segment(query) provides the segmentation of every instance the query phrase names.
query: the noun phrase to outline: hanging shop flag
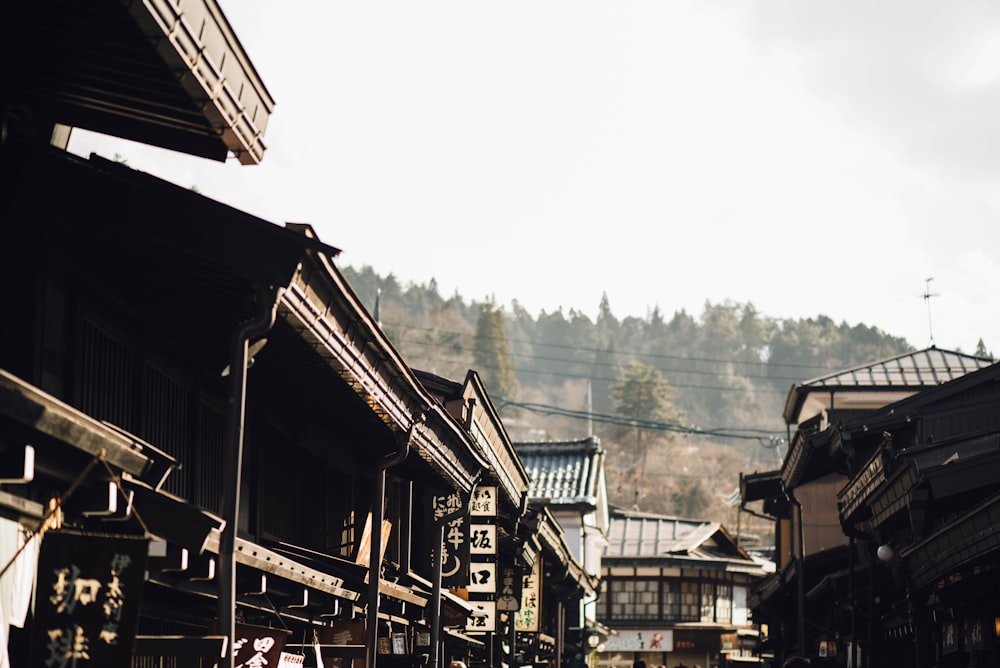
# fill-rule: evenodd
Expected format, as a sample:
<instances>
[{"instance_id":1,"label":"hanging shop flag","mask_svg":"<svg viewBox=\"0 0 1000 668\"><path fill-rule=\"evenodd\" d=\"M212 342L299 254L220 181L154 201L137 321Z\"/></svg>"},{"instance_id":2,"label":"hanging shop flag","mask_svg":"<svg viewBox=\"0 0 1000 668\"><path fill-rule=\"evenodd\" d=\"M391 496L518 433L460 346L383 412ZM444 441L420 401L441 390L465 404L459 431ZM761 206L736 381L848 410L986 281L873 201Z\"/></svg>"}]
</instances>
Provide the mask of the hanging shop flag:
<instances>
[{"instance_id":1,"label":"hanging shop flag","mask_svg":"<svg viewBox=\"0 0 1000 668\"><path fill-rule=\"evenodd\" d=\"M234 656L234 668L259 668L265 666L277 665L281 659L282 652L289 632L284 629L236 623L235 628L235 636L233 644Z\"/></svg>"},{"instance_id":2,"label":"hanging shop flag","mask_svg":"<svg viewBox=\"0 0 1000 668\"><path fill-rule=\"evenodd\" d=\"M83 533L66 530L54 530L46 533L40 547L35 595L35 622L32 626L31 647L33 665L44 665L50 668L82 668L89 667L114 668L130 666L134 638L143 589L149 542L144 536Z\"/></svg>"},{"instance_id":3,"label":"hanging shop flag","mask_svg":"<svg viewBox=\"0 0 1000 668\"><path fill-rule=\"evenodd\" d=\"M470 507L470 515L480 517L497 517L497 487L493 486L479 486L473 491Z\"/></svg>"},{"instance_id":4,"label":"hanging shop flag","mask_svg":"<svg viewBox=\"0 0 1000 668\"><path fill-rule=\"evenodd\" d=\"M469 564L470 542L468 516L462 513L445 524L443 543L440 547L442 558L442 587L467 587L469 580ZM432 495L430 505L433 523L436 527L441 519L463 507L461 496L457 492L446 495Z\"/></svg>"}]
</instances>

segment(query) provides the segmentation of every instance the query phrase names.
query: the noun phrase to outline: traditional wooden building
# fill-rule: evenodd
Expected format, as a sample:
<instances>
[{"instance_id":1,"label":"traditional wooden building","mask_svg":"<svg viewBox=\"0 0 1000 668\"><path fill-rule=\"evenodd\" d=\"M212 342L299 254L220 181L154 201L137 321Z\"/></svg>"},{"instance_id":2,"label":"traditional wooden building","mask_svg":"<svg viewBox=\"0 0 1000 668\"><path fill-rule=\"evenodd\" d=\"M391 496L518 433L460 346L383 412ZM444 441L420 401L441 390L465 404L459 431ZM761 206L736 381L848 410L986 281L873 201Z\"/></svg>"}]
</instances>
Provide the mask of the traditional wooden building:
<instances>
[{"instance_id":1,"label":"traditional wooden building","mask_svg":"<svg viewBox=\"0 0 1000 668\"><path fill-rule=\"evenodd\" d=\"M996 567L1000 536L1000 365L993 365L845 423L836 436L849 461L850 479L838 495L838 508L845 533L850 536L856 556L848 571L856 574L849 587L840 582L838 595L851 605L852 614L841 619L843 637L858 639L846 649L853 664L874 666L901 660L914 667L990 665L1000 660L1000 574Z\"/></svg>"},{"instance_id":2,"label":"traditional wooden building","mask_svg":"<svg viewBox=\"0 0 1000 668\"><path fill-rule=\"evenodd\" d=\"M164 547L151 558L139 621L139 636L229 636L227 624L251 623L288 629L288 646L321 646L374 663L382 638L405 637L406 656L433 653L420 644L437 622L428 612L436 520L418 511L436 493L468 495L489 465L456 420L437 404L393 349L332 264L337 250L323 244L304 226L278 227L99 157L84 161L56 150L39 149L22 164L14 194L8 191L2 250L4 279L19 287L13 328L5 329L0 358L4 372L4 459L33 460L33 474L5 484L9 509L36 532L48 503L58 497L63 530L154 536Z\"/></svg>"},{"instance_id":3,"label":"traditional wooden building","mask_svg":"<svg viewBox=\"0 0 1000 668\"><path fill-rule=\"evenodd\" d=\"M471 542L468 569L447 580L453 594L465 598L474 610L474 614L460 619L460 633L472 640L464 654L460 646L446 651L452 658L465 660L474 666L488 666L511 663L516 643L513 620L521 606L521 583L534 561L535 554L518 530L527 512L528 477L477 372L470 370L461 384L427 372L417 372L424 386L463 427L489 463L489 467L475 489L470 513L463 518Z\"/></svg>"},{"instance_id":4,"label":"traditional wooden building","mask_svg":"<svg viewBox=\"0 0 1000 668\"><path fill-rule=\"evenodd\" d=\"M539 511L547 511L562 530L571 555L595 585L601 575L601 556L607 544L606 536L609 524L609 512L604 464L605 452L595 436L563 441L519 442L515 447L530 475L529 506ZM596 621L597 592L595 588L581 599L578 607L566 606L565 613L568 627L560 655L588 657L609 631Z\"/></svg>"},{"instance_id":5,"label":"traditional wooden building","mask_svg":"<svg viewBox=\"0 0 1000 668\"><path fill-rule=\"evenodd\" d=\"M700 666L711 668L758 661L741 643L741 634L757 634L747 604L749 587L754 580L764 575L764 568L737 545L720 523L677 518L612 508L608 544L603 556L601 590L597 608L599 621L613 630L614 634L603 643L598 654L598 665L604 668L634 666L641 660L647 666Z\"/></svg>"},{"instance_id":6,"label":"traditional wooden building","mask_svg":"<svg viewBox=\"0 0 1000 668\"><path fill-rule=\"evenodd\" d=\"M763 501L764 512L775 518L775 550L777 571L752 587L750 601L755 620L767 625L770 636L766 646L779 658L789 653L801 653L817 662L844 665L848 659L871 661L880 625L874 610L858 601L875 601L877 588L882 586L867 542L858 538L866 533L844 523L839 503L848 483L871 454L871 450L857 450L850 436L855 427L868 436L863 441L883 438L869 416L931 392L992 364L989 360L933 347L818 378L791 388L783 417L794 430L781 470L741 475L742 502ZM857 649L867 642L867 651Z\"/></svg>"},{"instance_id":7,"label":"traditional wooden building","mask_svg":"<svg viewBox=\"0 0 1000 668\"><path fill-rule=\"evenodd\" d=\"M260 161L271 100L221 12L212 0L127 4L106 0L92 3L22 3L5 13L3 46L9 61L23 63L4 80L0 197L0 272L9 297L0 334L0 487L2 650L14 665L79 665L87 656L101 666L156 665L163 659L232 665L263 646L273 666L280 650L303 657L388 665L436 664L443 659L449 619L475 614L468 602L434 586L443 526L463 509L424 513L434 499L456 497L463 506L491 464L465 428L435 400L392 347L333 264L338 250L320 241L307 225L277 226L109 160L77 158L61 150L72 125L215 159L234 154L243 164ZM42 604L30 613L24 601L35 589Z\"/></svg>"}]
</instances>

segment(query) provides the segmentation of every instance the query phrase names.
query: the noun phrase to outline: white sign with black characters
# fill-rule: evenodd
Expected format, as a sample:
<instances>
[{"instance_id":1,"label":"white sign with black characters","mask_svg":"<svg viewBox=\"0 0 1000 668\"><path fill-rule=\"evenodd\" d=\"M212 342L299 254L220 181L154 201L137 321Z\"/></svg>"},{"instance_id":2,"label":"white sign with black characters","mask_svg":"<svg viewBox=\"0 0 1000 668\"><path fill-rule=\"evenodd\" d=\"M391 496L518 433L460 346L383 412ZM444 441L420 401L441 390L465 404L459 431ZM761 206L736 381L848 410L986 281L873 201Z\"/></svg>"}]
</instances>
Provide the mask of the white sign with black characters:
<instances>
[{"instance_id":1,"label":"white sign with black characters","mask_svg":"<svg viewBox=\"0 0 1000 668\"><path fill-rule=\"evenodd\" d=\"M467 618L466 630L472 632L495 632L496 628L496 605L494 601L470 601L470 603L475 609L474 613Z\"/></svg>"},{"instance_id":2,"label":"white sign with black characters","mask_svg":"<svg viewBox=\"0 0 1000 668\"><path fill-rule=\"evenodd\" d=\"M468 592L495 593L497 590L497 585L496 564L488 562L472 562L470 565L470 579L468 588Z\"/></svg>"},{"instance_id":3,"label":"white sign with black characters","mask_svg":"<svg viewBox=\"0 0 1000 668\"><path fill-rule=\"evenodd\" d=\"M470 528L470 543L469 548L470 554L477 555L497 555L497 526L490 524L472 524Z\"/></svg>"},{"instance_id":4,"label":"white sign with black characters","mask_svg":"<svg viewBox=\"0 0 1000 668\"><path fill-rule=\"evenodd\" d=\"M494 486L478 486L473 493L470 506L470 513L472 516L485 517L497 517L497 492L498 488Z\"/></svg>"}]
</instances>

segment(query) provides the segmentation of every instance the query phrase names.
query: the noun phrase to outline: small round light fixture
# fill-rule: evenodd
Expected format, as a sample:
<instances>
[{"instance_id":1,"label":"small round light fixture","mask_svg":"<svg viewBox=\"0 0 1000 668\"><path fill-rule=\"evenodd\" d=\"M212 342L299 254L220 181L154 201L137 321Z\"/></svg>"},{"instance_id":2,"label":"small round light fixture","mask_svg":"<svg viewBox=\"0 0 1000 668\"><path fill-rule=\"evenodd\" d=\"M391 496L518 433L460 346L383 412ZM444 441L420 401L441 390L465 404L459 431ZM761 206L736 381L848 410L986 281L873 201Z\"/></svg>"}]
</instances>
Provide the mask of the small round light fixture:
<instances>
[{"instance_id":1,"label":"small round light fixture","mask_svg":"<svg viewBox=\"0 0 1000 668\"><path fill-rule=\"evenodd\" d=\"M877 558L882 562L886 562L890 561L894 558L895 554L893 549L891 545L887 544L883 544L878 547L876 553Z\"/></svg>"}]
</instances>

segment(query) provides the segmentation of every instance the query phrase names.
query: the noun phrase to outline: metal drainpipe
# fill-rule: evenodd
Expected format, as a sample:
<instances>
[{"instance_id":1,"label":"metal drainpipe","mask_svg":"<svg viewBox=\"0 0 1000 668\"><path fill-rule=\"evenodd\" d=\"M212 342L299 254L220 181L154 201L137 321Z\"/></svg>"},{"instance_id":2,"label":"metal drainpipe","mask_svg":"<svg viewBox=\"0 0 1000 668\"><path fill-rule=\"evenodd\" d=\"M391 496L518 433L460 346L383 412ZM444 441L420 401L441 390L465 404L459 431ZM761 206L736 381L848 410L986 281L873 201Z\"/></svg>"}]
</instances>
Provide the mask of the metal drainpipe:
<instances>
[{"instance_id":1,"label":"metal drainpipe","mask_svg":"<svg viewBox=\"0 0 1000 668\"><path fill-rule=\"evenodd\" d=\"M437 668L440 648L442 576L443 572L443 548L446 526L454 519L464 514L468 513L472 498L482 476L481 470L474 479L468 496L462 506L454 511L443 516L437 521L437 538L434 562L434 573L432 587L430 655L427 668Z\"/></svg>"},{"instance_id":2,"label":"metal drainpipe","mask_svg":"<svg viewBox=\"0 0 1000 668\"><path fill-rule=\"evenodd\" d=\"M799 653L803 656L807 656L805 632L805 593L804 538L801 502L794 495L794 491L790 491L787 496L796 509L797 513L797 525L796 536L798 547L798 556L796 560L797 606L797 629Z\"/></svg>"},{"instance_id":3,"label":"metal drainpipe","mask_svg":"<svg viewBox=\"0 0 1000 668\"><path fill-rule=\"evenodd\" d=\"M249 360L248 344L251 339L263 335L274 325L277 308L283 289L270 286L258 294L258 312L256 317L241 324L234 335L229 368L230 383L229 402L229 419L224 447L223 499L222 514L225 523L220 532L219 551L219 571L217 580L218 612L220 630L228 639L226 657L223 662L223 668L234 668L233 640L235 635L236 578L235 545L238 521L244 437L246 398L246 377Z\"/></svg>"},{"instance_id":4,"label":"metal drainpipe","mask_svg":"<svg viewBox=\"0 0 1000 668\"><path fill-rule=\"evenodd\" d=\"M384 506L386 470L403 462L409 454L410 443L415 426L424 421L425 417L423 413L409 426L400 449L385 456L376 467L374 478L374 490L372 507L371 534L368 577L369 581L367 606L366 645L366 668L375 668L377 655L377 633L379 602L379 590L382 561L381 543L382 539L382 524L384 517Z\"/></svg>"}]
</instances>

